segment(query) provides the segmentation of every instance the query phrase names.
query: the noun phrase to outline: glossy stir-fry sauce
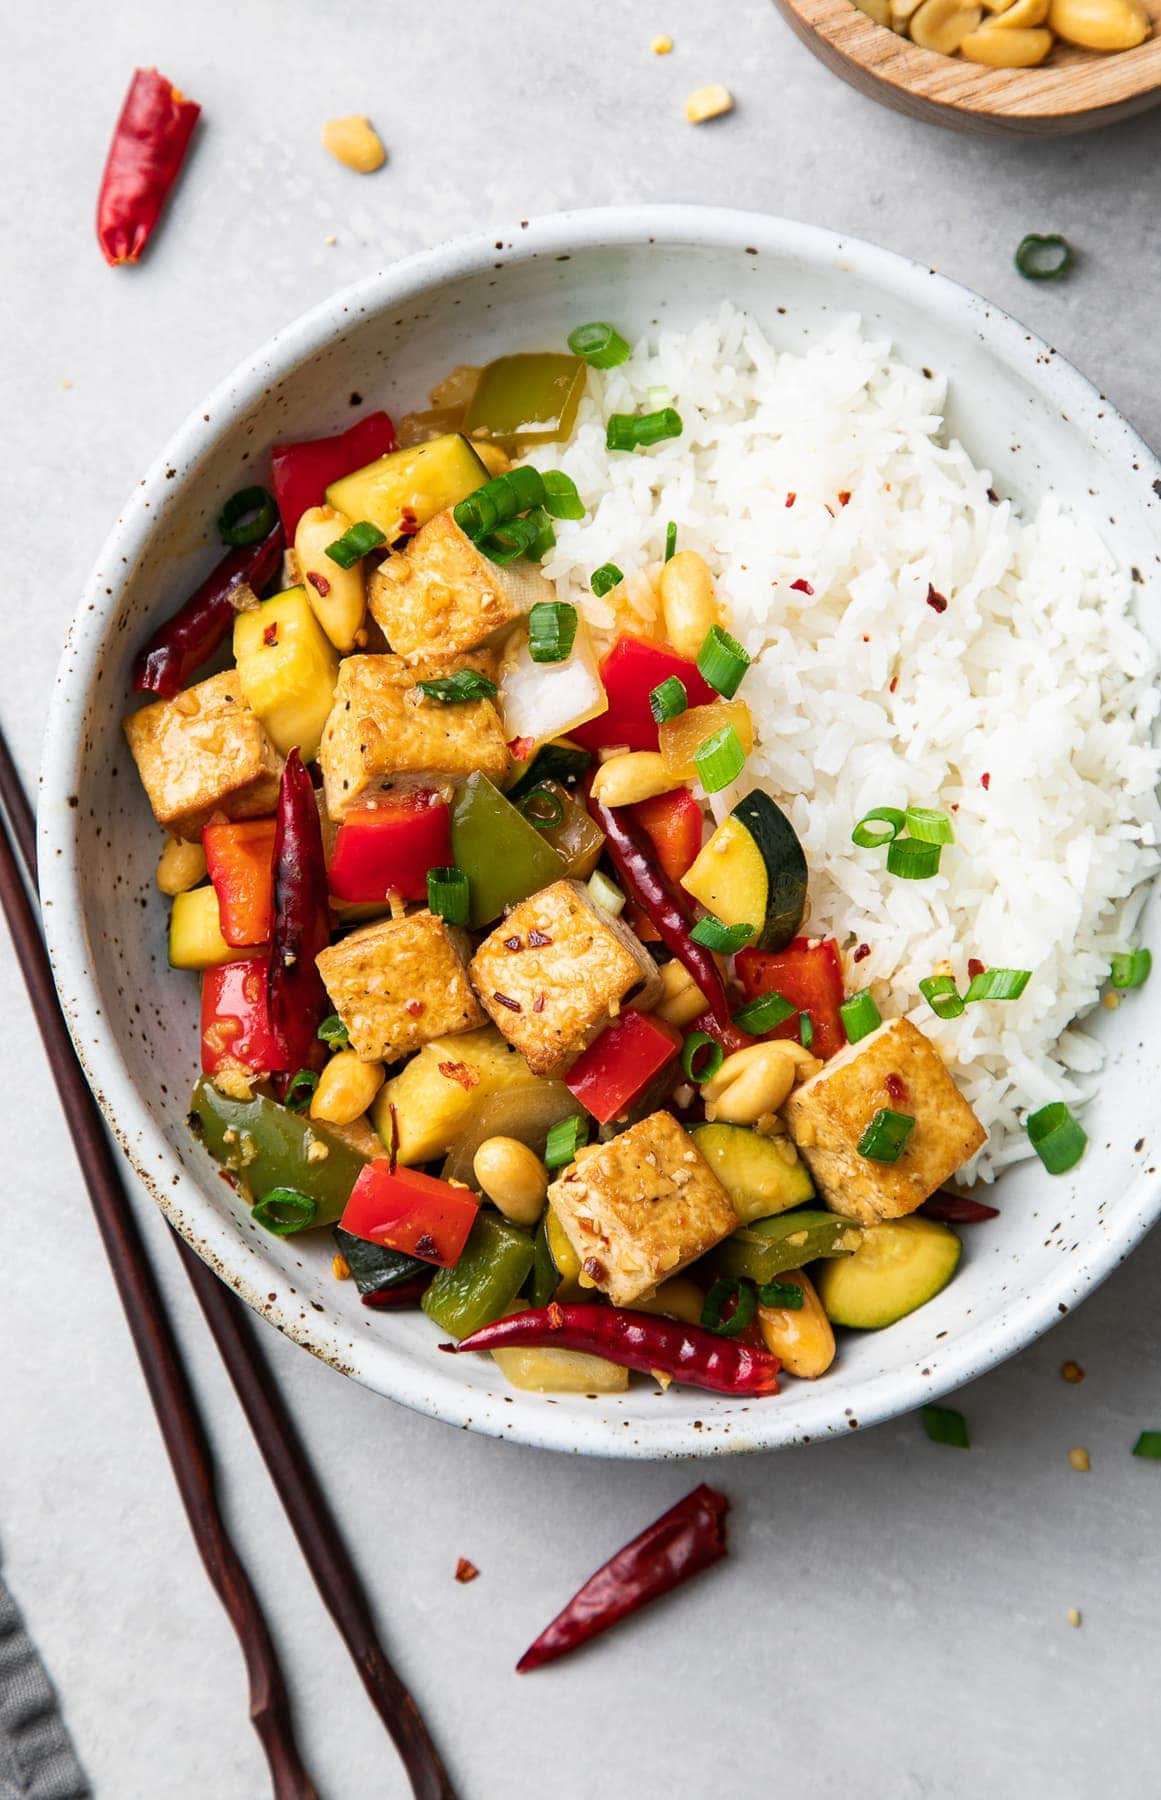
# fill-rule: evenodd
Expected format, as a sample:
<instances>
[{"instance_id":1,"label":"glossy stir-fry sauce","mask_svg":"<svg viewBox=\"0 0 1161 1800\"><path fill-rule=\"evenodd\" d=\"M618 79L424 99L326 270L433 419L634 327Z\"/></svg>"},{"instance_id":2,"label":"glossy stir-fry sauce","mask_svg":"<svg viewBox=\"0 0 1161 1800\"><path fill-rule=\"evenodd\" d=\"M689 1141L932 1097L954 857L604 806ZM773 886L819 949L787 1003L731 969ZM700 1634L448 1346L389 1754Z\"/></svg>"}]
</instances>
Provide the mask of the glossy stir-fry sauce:
<instances>
[{"instance_id":1,"label":"glossy stir-fry sauce","mask_svg":"<svg viewBox=\"0 0 1161 1800\"><path fill-rule=\"evenodd\" d=\"M131 749L165 841L157 881L171 898L170 964L201 976L201 1067L190 1122L270 1233L330 1232L336 1271L373 1307L420 1306L459 1348L487 1350L516 1387L592 1394L624 1391L632 1369L738 1396L775 1394L778 1370L819 1377L835 1356L834 1326L887 1326L935 1295L954 1274L961 1246L951 1227L990 1210L933 1196L980 1147L985 1134L928 1038L905 1018L884 1022L835 942L804 936L810 870L794 828L771 795L745 779L755 728L746 699L747 658L707 564L671 534L657 570L658 636L616 632L600 643L539 569L558 522L585 513L569 477L516 461L525 448L568 439L588 373L629 353L610 326L574 333L585 354L531 354L455 370L398 429L379 411L338 436L273 449L272 492L245 490L222 511L223 562L140 653L135 685L150 701L125 721ZM945 815L878 811L855 840L937 864ZM636 455L683 428L673 409L611 421L610 446ZM593 570L593 591L616 596L620 570Z\"/></svg>"}]
</instances>

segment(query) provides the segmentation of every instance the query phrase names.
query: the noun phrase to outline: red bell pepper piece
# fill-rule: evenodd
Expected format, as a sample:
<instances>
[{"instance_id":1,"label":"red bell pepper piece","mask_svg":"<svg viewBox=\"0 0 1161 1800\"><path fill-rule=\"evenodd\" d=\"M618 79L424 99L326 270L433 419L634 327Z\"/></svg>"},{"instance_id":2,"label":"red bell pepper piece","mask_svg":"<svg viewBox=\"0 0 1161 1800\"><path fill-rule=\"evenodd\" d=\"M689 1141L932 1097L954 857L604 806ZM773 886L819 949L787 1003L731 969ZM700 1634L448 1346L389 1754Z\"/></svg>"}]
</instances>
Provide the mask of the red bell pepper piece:
<instances>
[{"instance_id":1,"label":"red bell pepper piece","mask_svg":"<svg viewBox=\"0 0 1161 1800\"><path fill-rule=\"evenodd\" d=\"M603 1125L626 1111L661 1070L677 1056L681 1041L680 1034L665 1022L646 1013L629 1009L603 1031L564 1076L565 1083L580 1103Z\"/></svg>"},{"instance_id":2,"label":"red bell pepper piece","mask_svg":"<svg viewBox=\"0 0 1161 1800\"><path fill-rule=\"evenodd\" d=\"M554 1346L596 1355L623 1366L648 1373L658 1371L695 1388L738 1395L775 1395L780 1360L770 1353L713 1333L705 1328L630 1310L586 1303L552 1304L511 1315L479 1328L456 1344L442 1346L451 1352L490 1351L497 1348Z\"/></svg>"},{"instance_id":3,"label":"red bell pepper piece","mask_svg":"<svg viewBox=\"0 0 1161 1800\"><path fill-rule=\"evenodd\" d=\"M768 952L748 949L737 953L735 969L747 1000L775 991L801 1012L809 1013L813 1027L812 1052L824 1061L844 1046L847 1040L839 1009L845 996L840 954L835 940L796 939L782 951ZM797 1018L789 1018L765 1036L772 1038L797 1038L800 1029Z\"/></svg>"},{"instance_id":4,"label":"red bell pepper piece","mask_svg":"<svg viewBox=\"0 0 1161 1800\"><path fill-rule=\"evenodd\" d=\"M266 957L249 958L207 970L202 979L201 1012L202 1070L212 1078L224 1065L236 1065L258 1076L288 1069L271 1026L268 1009Z\"/></svg>"},{"instance_id":5,"label":"red bell pepper piece","mask_svg":"<svg viewBox=\"0 0 1161 1800\"><path fill-rule=\"evenodd\" d=\"M187 685L195 672L211 658L232 631L237 609L236 602L249 589L261 596L280 569L284 544L282 528L277 523L259 543L229 550L193 595L163 624L138 654L134 666L134 690L171 699Z\"/></svg>"},{"instance_id":6,"label":"red bell pepper piece","mask_svg":"<svg viewBox=\"0 0 1161 1800\"><path fill-rule=\"evenodd\" d=\"M636 804L630 809L635 819L644 829L653 845L662 868L671 881L678 882L692 865L701 849L704 819L701 807L688 788L681 787Z\"/></svg>"},{"instance_id":7,"label":"red bell pepper piece","mask_svg":"<svg viewBox=\"0 0 1161 1800\"><path fill-rule=\"evenodd\" d=\"M329 870L330 892L347 902L381 901L393 892L408 900L426 899L428 870L451 865L450 808L437 792L416 790L382 799L346 814L340 826Z\"/></svg>"},{"instance_id":8,"label":"red bell pepper piece","mask_svg":"<svg viewBox=\"0 0 1161 1800\"><path fill-rule=\"evenodd\" d=\"M218 898L221 932L227 944L239 947L268 944L271 936L273 916L273 864L276 829L275 819L259 819L236 822L215 822L203 827L202 839L209 876Z\"/></svg>"},{"instance_id":9,"label":"red bell pepper piece","mask_svg":"<svg viewBox=\"0 0 1161 1800\"><path fill-rule=\"evenodd\" d=\"M326 489L331 483L394 450L398 446L393 422L385 411L369 413L344 432L328 438L298 442L275 447L271 455L272 483L287 540L292 542L298 522L305 511L324 502Z\"/></svg>"},{"instance_id":10,"label":"red bell pepper piece","mask_svg":"<svg viewBox=\"0 0 1161 1800\"><path fill-rule=\"evenodd\" d=\"M201 107L186 98L156 69L135 70L111 141L98 201L97 232L104 258L112 266L138 262L180 171Z\"/></svg>"},{"instance_id":11,"label":"red bell pepper piece","mask_svg":"<svg viewBox=\"0 0 1161 1800\"><path fill-rule=\"evenodd\" d=\"M479 1210L477 1200L471 1192L411 1168L393 1167L389 1161L380 1158L365 1165L356 1181L341 1220L342 1228L358 1237L444 1267L452 1267L458 1261Z\"/></svg>"},{"instance_id":12,"label":"red bell pepper piece","mask_svg":"<svg viewBox=\"0 0 1161 1800\"><path fill-rule=\"evenodd\" d=\"M725 1519L730 1504L727 1497L702 1483L655 1521L591 1576L516 1664L517 1672L526 1672L562 1657L720 1559L727 1553Z\"/></svg>"},{"instance_id":13,"label":"red bell pepper piece","mask_svg":"<svg viewBox=\"0 0 1161 1800\"><path fill-rule=\"evenodd\" d=\"M649 702L650 691L670 676L677 676L684 685L690 707L712 703L721 697L701 676L694 663L653 642L626 635L619 637L598 667L608 700L607 711L584 725L570 729L569 737L585 748L594 751L607 745L625 745L632 750L658 750L658 723L653 719Z\"/></svg>"},{"instance_id":14,"label":"red bell pepper piece","mask_svg":"<svg viewBox=\"0 0 1161 1800\"><path fill-rule=\"evenodd\" d=\"M317 1027L331 1006L316 964L317 954L329 944L330 924L326 868L319 813L311 780L296 746L287 759L281 780L274 847L273 920L268 976L268 1002L271 1025L282 1052L281 1069L292 1072L318 1065L324 1052L317 1038Z\"/></svg>"}]
</instances>

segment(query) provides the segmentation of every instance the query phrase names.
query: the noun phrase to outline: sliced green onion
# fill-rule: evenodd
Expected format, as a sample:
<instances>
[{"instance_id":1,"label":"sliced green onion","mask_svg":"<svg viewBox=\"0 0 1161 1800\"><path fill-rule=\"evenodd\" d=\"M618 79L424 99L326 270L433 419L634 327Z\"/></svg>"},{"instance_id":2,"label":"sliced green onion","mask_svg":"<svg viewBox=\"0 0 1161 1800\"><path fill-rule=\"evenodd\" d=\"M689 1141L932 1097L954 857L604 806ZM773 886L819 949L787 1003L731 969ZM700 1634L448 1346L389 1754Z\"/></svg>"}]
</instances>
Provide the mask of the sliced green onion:
<instances>
[{"instance_id":1,"label":"sliced green onion","mask_svg":"<svg viewBox=\"0 0 1161 1800\"><path fill-rule=\"evenodd\" d=\"M582 520L586 514L574 481L562 471L545 471L542 477L544 492L543 507L553 518L565 520Z\"/></svg>"},{"instance_id":2,"label":"sliced green onion","mask_svg":"<svg viewBox=\"0 0 1161 1800\"><path fill-rule=\"evenodd\" d=\"M335 1013L328 1016L320 1025L316 1034L318 1038L330 1047L337 1050L346 1048L349 1044L349 1033L339 1014Z\"/></svg>"},{"instance_id":3,"label":"sliced green onion","mask_svg":"<svg viewBox=\"0 0 1161 1800\"><path fill-rule=\"evenodd\" d=\"M1065 276L1073 265L1074 258L1072 250L1066 239L1059 235L1027 234L1020 242L1013 258L1018 272L1027 279L1037 281L1054 280Z\"/></svg>"},{"instance_id":4,"label":"sliced green onion","mask_svg":"<svg viewBox=\"0 0 1161 1800\"><path fill-rule=\"evenodd\" d=\"M814 1033L813 1023L809 1012L803 1011L800 1016L799 1027L799 1039L803 1047L808 1049L813 1045Z\"/></svg>"},{"instance_id":5,"label":"sliced green onion","mask_svg":"<svg viewBox=\"0 0 1161 1800\"><path fill-rule=\"evenodd\" d=\"M498 526L545 502L545 486L541 473L530 465L520 465L484 484L455 506L452 516L456 525L475 541Z\"/></svg>"},{"instance_id":6,"label":"sliced green onion","mask_svg":"<svg viewBox=\"0 0 1161 1800\"><path fill-rule=\"evenodd\" d=\"M747 1033L757 1036L763 1035L792 1017L797 1009L778 992L769 992L751 999L733 1015L733 1023Z\"/></svg>"},{"instance_id":7,"label":"sliced green onion","mask_svg":"<svg viewBox=\"0 0 1161 1800\"><path fill-rule=\"evenodd\" d=\"M626 905L626 896L604 873L597 869L589 879L587 886L587 890L593 902L614 917L618 917Z\"/></svg>"},{"instance_id":8,"label":"sliced green onion","mask_svg":"<svg viewBox=\"0 0 1161 1800\"><path fill-rule=\"evenodd\" d=\"M701 744L694 754L695 766L706 794L718 792L737 779L744 767L746 758L744 749L733 725L726 725Z\"/></svg>"},{"instance_id":9,"label":"sliced green onion","mask_svg":"<svg viewBox=\"0 0 1161 1800\"><path fill-rule=\"evenodd\" d=\"M762 1306L790 1310L800 1310L804 1303L803 1289L793 1282L772 1281L758 1289L758 1300Z\"/></svg>"},{"instance_id":10,"label":"sliced green onion","mask_svg":"<svg viewBox=\"0 0 1161 1800\"><path fill-rule=\"evenodd\" d=\"M683 423L679 414L670 406L654 412L636 415L611 413L607 423L606 446L609 451L631 451L638 447L648 447L666 439L679 437L683 430Z\"/></svg>"},{"instance_id":11,"label":"sliced green onion","mask_svg":"<svg viewBox=\"0 0 1161 1800\"><path fill-rule=\"evenodd\" d=\"M886 865L888 872L903 879L918 880L931 878L938 873L943 846L909 838L895 838L888 845Z\"/></svg>"},{"instance_id":12,"label":"sliced green onion","mask_svg":"<svg viewBox=\"0 0 1161 1800\"><path fill-rule=\"evenodd\" d=\"M870 991L863 991L845 1000L840 1006L839 1010L848 1041L853 1044L875 1031L882 1023L881 1013Z\"/></svg>"},{"instance_id":13,"label":"sliced green onion","mask_svg":"<svg viewBox=\"0 0 1161 1800\"><path fill-rule=\"evenodd\" d=\"M863 816L852 832L852 843L861 848L878 848L893 841L904 828L906 816L902 810L890 807L880 807L871 810ZM886 828L882 830L874 829L879 823Z\"/></svg>"},{"instance_id":14,"label":"sliced green onion","mask_svg":"<svg viewBox=\"0 0 1161 1800\"><path fill-rule=\"evenodd\" d=\"M283 1104L289 1111L302 1111L307 1108L320 1079L317 1072L304 1068L297 1071L288 1083L283 1096Z\"/></svg>"},{"instance_id":15,"label":"sliced green onion","mask_svg":"<svg viewBox=\"0 0 1161 1800\"><path fill-rule=\"evenodd\" d=\"M669 521L666 530L664 561L667 563L675 555L677 544L677 525L675 521Z\"/></svg>"},{"instance_id":16,"label":"sliced green onion","mask_svg":"<svg viewBox=\"0 0 1161 1800\"><path fill-rule=\"evenodd\" d=\"M571 653L577 633L578 619L576 608L569 603L553 601L534 604L528 616L529 650L532 661L541 664L553 664L565 661Z\"/></svg>"},{"instance_id":17,"label":"sliced green onion","mask_svg":"<svg viewBox=\"0 0 1161 1800\"><path fill-rule=\"evenodd\" d=\"M967 1003L985 1000L1015 1000L1023 993L1031 978L1031 970L996 968L988 968L971 979L965 997Z\"/></svg>"},{"instance_id":18,"label":"sliced green onion","mask_svg":"<svg viewBox=\"0 0 1161 1800\"><path fill-rule=\"evenodd\" d=\"M624 580L623 572L614 564L610 562L602 565L594 572L590 580L591 590L596 597L603 597Z\"/></svg>"},{"instance_id":19,"label":"sliced green onion","mask_svg":"<svg viewBox=\"0 0 1161 1800\"><path fill-rule=\"evenodd\" d=\"M538 830L550 830L561 824L565 815L565 808L559 796L546 786L539 786L529 791L519 802L519 809Z\"/></svg>"},{"instance_id":20,"label":"sliced green onion","mask_svg":"<svg viewBox=\"0 0 1161 1800\"><path fill-rule=\"evenodd\" d=\"M1146 1430L1141 1432L1135 1444L1132 1452L1134 1456L1155 1460L1161 1460L1161 1431L1155 1430Z\"/></svg>"},{"instance_id":21,"label":"sliced green onion","mask_svg":"<svg viewBox=\"0 0 1161 1800\"><path fill-rule=\"evenodd\" d=\"M275 1236L293 1235L309 1227L315 1218L317 1207L315 1200L297 1190L283 1187L270 1190L252 1209L252 1218Z\"/></svg>"},{"instance_id":22,"label":"sliced green onion","mask_svg":"<svg viewBox=\"0 0 1161 1800\"><path fill-rule=\"evenodd\" d=\"M724 1053L720 1044L713 1038L703 1031L693 1031L684 1039L681 1055L681 1065L687 1080L700 1086L714 1077L724 1061Z\"/></svg>"},{"instance_id":23,"label":"sliced green onion","mask_svg":"<svg viewBox=\"0 0 1161 1800\"><path fill-rule=\"evenodd\" d=\"M869 1160L892 1165L899 1159L917 1122L913 1116L882 1108L875 1113L857 1146L858 1154Z\"/></svg>"},{"instance_id":24,"label":"sliced green onion","mask_svg":"<svg viewBox=\"0 0 1161 1800\"><path fill-rule=\"evenodd\" d=\"M476 539L476 549L498 566L507 566L525 556L532 558L542 538L541 528L532 514L526 517L514 518L495 527Z\"/></svg>"},{"instance_id":25,"label":"sliced green onion","mask_svg":"<svg viewBox=\"0 0 1161 1800\"><path fill-rule=\"evenodd\" d=\"M545 507L541 506L530 510L523 522L527 526L532 528L534 535L525 554L529 560L540 562L556 544L557 540L551 517Z\"/></svg>"},{"instance_id":26,"label":"sliced green onion","mask_svg":"<svg viewBox=\"0 0 1161 1800\"><path fill-rule=\"evenodd\" d=\"M567 344L573 354L582 357L590 366L602 370L618 366L628 360L631 353L630 344L607 322L591 322L577 327L568 335Z\"/></svg>"},{"instance_id":27,"label":"sliced green onion","mask_svg":"<svg viewBox=\"0 0 1161 1800\"><path fill-rule=\"evenodd\" d=\"M696 665L704 680L724 698L729 699L734 696L750 664L750 657L740 644L719 625L715 624L710 629L697 656Z\"/></svg>"},{"instance_id":28,"label":"sliced green onion","mask_svg":"<svg viewBox=\"0 0 1161 1800\"><path fill-rule=\"evenodd\" d=\"M326 555L342 569L350 569L372 550L387 542L386 535L370 521L361 521L351 525L345 533L326 547Z\"/></svg>"},{"instance_id":29,"label":"sliced green onion","mask_svg":"<svg viewBox=\"0 0 1161 1800\"><path fill-rule=\"evenodd\" d=\"M278 518L276 505L271 495L262 486L251 486L238 491L227 500L218 517L217 523L222 542L233 547L241 547L257 543L269 533Z\"/></svg>"},{"instance_id":30,"label":"sliced green onion","mask_svg":"<svg viewBox=\"0 0 1161 1800\"><path fill-rule=\"evenodd\" d=\"M1152 966L1152 954L1147 948L1135 948L1132 952L1114 955L1111 966L1110 976L1113 987L1120 990L1128 990L1140 987L1148 979Z\"/></svg>"},{"instance_id":31,"label":"sliced green onion","mask_svg":"<svg viewBox=\"0 0 1161 1800\"><path fill-rule=\"evenodd\" d=\"M949 815L941 810L908 807L905 813L906 828L911 838L924 843L944 845L954 843L954 833Z\"/></svg>"},{"instance_id":32,"label":"sliced green onion","mask_svg":"<svg viewBox=\"0 0 1161 1800\"><path fill-rule=\"evenodd\" d=\"M688 695L684 684L679 677L670 676L651 690L649 697L650 710L653 718L658 724L682 714L688 708Z\"/></svg>"},{"instance_id":33,"label":"sliced green onion","mask_svg":"<svg viewBox=\"0 0 1161 1800\"><path fill-rule=\"evenodd\" d=\"M1025 1126L1030 1142L1048 1172L1057 1175L1070 1171L1080 1160L1087 1145L1087 1135L1064 1102L1053 1102L1041 1108L1026 1118Z\"/></svg>"},{"instance_id":34,"label":"sliced green onion","mask_svg":"<svg viewBox=\"0 0 1161 1800\"><path fill-rule=\"evenodd\" d=\"M446 704L456 704L494 698L498 691L496 683L476 670L464 669L451 676L419 681L417 685L427 698Z\"/></svg>"},{"instance_id":35,"label":"sliced green onion","mask_svg":"<svg viewBox=\"0 0 1161 1800\"><path fill-rule=\"evenodd\" d=\"M429 911L452 926L467 926L470 914L470 884L467 872L455 866L429 868L426 878Z\"/></svg>"},{"instance_id":36,"label":"sliced green onion","mask_svg":"<svg viewBox=\"0 0 1161 1800\"><path fill-rule=\"evenodd\" d=\"M958 1410L928 1403L921 1409L925 1433L930 1441L950 1447L966 1449L970 1448L969 1432L965 1418Z\"/></svg>"},{"instance_id":37,"label":"sliced green onion","mask_svg":"<svg viewBox=\"0 0 1161 1800\"><path fill-rule=\"evenodd\" d=\"M716 953L731 955L751 942L756 933L756 928L748 923L725 924L722 920L711 914L706 914L692 927L690 934L691 940Z\"/></svg>"},{"instance_id":38,"label":"sliced green onion","mask_svg":"<svg viewBox=\"0 0 1161 1800\"><path fill-rule=\"evenodd\" d=\"M588 1119L583 1115L578 1114L558 1121L552 1125L547 1134L544 1157L545 1166L550 1171L565 1166L573 1161L579 1148L587 1143L589 1135Z\"/></svg>"},{"instance_id":39,"label":"sliced green onion","mask_svg":"<svg viewBox=\"0 0 1161 1800\"><path fill-rule=\"evenodd\" d=\"M947 1020L961 1016L965 1009L965 1003L959 992L954 979L948 976L933 976L919 981L919 990L938 1018Z\"/></svg>"},{"instance_id":40,"label":"sliced green onion","mask_svg":"<svg viewBox=\"0 0 1161 1800\"><path fill-rule=\"evenodd\" d=\"M702 1326L723 1337L731 1338L740 1335L753 1320L757 1306L757 1293L750 1282L734 1278L720 1278L715 1280L705 1295L701 1317ZM731 1299L736 1300L734 1309L729 1319L723 1319L724 1309Z\"/></svg>"}]
</instances>

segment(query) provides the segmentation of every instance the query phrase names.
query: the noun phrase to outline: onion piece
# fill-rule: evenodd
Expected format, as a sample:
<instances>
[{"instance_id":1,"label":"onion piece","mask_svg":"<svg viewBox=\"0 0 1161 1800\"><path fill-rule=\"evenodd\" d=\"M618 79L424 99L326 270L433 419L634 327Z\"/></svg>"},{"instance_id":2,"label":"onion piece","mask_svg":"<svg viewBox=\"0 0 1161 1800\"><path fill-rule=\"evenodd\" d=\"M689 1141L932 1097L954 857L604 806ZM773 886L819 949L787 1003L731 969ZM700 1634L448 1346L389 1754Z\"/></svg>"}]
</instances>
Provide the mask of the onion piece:
<instances>
[{"instance_id":1,"label":"onion piece","mask_svg":"<svg viewBox=\"0 0 1161 1800\"><path fill-rule=\"evenodd\" d=\"M607 710L607 698L598 672L596 656L585 621L578 616L576 635L570 655L561 663L546 664L533 662L526 638L522 640L515 658L504 672L500 698L506 738L531 740L533 746L567 735L570 731Z\"/></svg>"}]
</instances>

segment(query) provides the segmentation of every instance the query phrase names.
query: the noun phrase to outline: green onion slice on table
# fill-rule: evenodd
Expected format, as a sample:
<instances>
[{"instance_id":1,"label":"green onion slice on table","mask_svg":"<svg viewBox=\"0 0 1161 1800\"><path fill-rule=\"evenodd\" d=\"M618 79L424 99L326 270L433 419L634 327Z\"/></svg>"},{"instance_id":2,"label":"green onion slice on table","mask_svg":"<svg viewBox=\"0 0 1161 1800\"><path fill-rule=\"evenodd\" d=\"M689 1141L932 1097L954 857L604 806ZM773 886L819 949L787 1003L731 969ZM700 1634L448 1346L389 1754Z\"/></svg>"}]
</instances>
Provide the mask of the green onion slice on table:
<instances>
[{"instance_id":1,"label":"green onion slice on table","mask_svg":"<svg viewBox=\"0 0 1161 1800\"><path fill-rule=\"evenodd\" d=\"M1018 272L1028 280L1043 281L1060 279L1070 271L1075 260L1073 251L1065 238L1057 234L1027 234L1020 242L1013 258Z\"/></svg>"}]
</instances>

